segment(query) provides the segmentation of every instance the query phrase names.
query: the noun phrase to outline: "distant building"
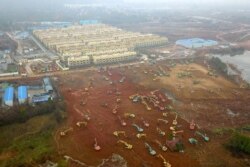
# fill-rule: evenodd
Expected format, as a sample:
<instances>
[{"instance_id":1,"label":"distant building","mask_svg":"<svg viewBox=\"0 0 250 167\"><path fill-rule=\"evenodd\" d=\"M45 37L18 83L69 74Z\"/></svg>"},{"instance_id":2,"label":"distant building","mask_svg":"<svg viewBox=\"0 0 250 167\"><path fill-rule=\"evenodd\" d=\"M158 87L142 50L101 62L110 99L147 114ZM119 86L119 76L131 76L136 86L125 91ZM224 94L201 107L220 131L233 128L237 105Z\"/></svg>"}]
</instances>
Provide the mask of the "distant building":
<instances>
[{"instance_id":1,"label":"distant building","mask_svg":"<svg viewBox=\"0 0 250 167\"><path fill-rule=\"evenodd\" d=\"M13 103L14 99L14 88L12 87L8 87L5 89L4 98L4 104L8 106L12 107L14 102Z\"/></svg>"},{"instance_id":2,"label":"distant building","mask_svg":"<svg viewBox=\"0 0 250 167\"><path fill-rule=\"evenodd\" d=\"M27 86L19 86L18 89L18 100L19 104L22 104L26 102L28 98L28 91Z\"/></svg>"},{"instance_id":3,"label":"distant building","mask_svg":"<svg viewBox=\"0 0 250 167\"><path fill-rule=\"evenodd\" d=\"M79 24L80 22L80 25L84 25L95 24L99 24L99 21L97 20L80 20Z\"/></svg>"},{"instance_id":4,"label":"distant building","mask_svg":"<svg viewBox=\"0 0 250 167\"><path fill-rule=\"evenodd\" d=\"M206 47L213 46L218 44L218 42L213 40L206 40L199 38L193 38L189 39L184 39L176 41L176 45L178 45L188 48L195 48Z\"/></svg>"},{"instance_id":5,"label":"distant building","mask_svg":"<svg viewBox=\"0 0 250 167\"><path fill-rule=\"evenodd\" d=\"M36 95L32 97L32 102L35 103L40 103L47 102L51 99L52 99L51 95L47 94L42 94L40 95Z\"/></svg>"},{"instance_id":6,"label":"distant building","mask_svg":"<svg viewBox=\"0 0 250 167\"><path fill-rule=\"evenodd\" d=\"M20 32L16 34L15 38L21 40L27 39L29 36L30 35L29 32L25 32L27 31L23 32Z\"/></svg>"},{"instance_id":7,"label":"distant building","mask_svg":"<svg viewBox=\"0 0 250 167\"><path fill-rule=\"evenodd\" d=\"M50 78L47 77L43 79L44 88L47 94L48 93L52 93L53 92L53 88L51 83Z\"/></svg>"}]
</instances>

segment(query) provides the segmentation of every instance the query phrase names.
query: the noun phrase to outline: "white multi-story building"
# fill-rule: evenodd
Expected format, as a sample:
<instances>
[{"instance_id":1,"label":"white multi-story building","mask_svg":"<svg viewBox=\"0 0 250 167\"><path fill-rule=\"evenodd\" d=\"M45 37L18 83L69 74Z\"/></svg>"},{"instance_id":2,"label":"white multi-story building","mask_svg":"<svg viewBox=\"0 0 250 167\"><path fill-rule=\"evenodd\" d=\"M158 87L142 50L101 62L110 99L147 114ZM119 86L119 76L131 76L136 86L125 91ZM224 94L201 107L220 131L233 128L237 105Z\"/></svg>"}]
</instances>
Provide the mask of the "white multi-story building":
<instances>
[{"instance_id":1,"label":"white multi-story building","mask_svg":"<svg viewBox=\"0 0 250 167\"><path fill-rule=\"evenodd\" d=\"M96 64L111 63L130 60L135 59L137 54L134 51L135 48L148 47L163 45L167 43L169 39L151 34L145 34L130 32L125 31L118 28L113 27L102 24L94 24L96 25L73 26L59 29L37 30L32 33L48 48L57 52L60 56L61 61L71 67L76 66L87 65L92 63Z\"/></svg>"}]
</instances>

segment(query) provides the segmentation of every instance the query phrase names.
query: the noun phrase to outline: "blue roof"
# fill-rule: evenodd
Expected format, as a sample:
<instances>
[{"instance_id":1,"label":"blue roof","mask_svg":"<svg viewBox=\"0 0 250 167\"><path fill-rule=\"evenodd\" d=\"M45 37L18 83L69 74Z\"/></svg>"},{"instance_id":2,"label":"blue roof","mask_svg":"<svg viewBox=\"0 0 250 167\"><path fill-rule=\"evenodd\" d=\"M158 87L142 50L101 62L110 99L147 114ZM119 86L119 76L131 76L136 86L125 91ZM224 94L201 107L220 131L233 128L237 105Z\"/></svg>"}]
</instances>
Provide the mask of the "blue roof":
<instances>
[{"instance_id":1,"label":"blue roof","mask_svg":"<svg viewBox=\"0 0 250 167\"><path fill-rule=\"evenodd\" d=\"M100 22L97 20L80 20L79 24L80 23L82 25L94 24L98 24Z\"/></svg>"},{"instance_id":2,"label":"blue roof","mask_svg":"<svg viewBox=\"0 0 250 167\"><path fill-rule=\"evenodd\" d=\"M5 101L13 101L14 97L14 88L13 87L9 87L5 89L4 100Z\"/></svg>"},{"instance_id":3,"label":"blue roof","mask_svg":"<svg viewBox=\"0 0 250 167\"><path fill-rule=\"evenodd\" d=\"M27 99L28 97L27 86L19 86L18 89L18 99Z\"/></svg>"},{"instance_id":4,"label":"blue roof","mask_svg":"<svg viewBox=\"0 0 250 167\"><path fill-rule=\"evenodd\" d=\"M184 39L176 41L176 44L179 45L189 48L197 48L205 46L210 46L217 45L218 43L217 41L211 40L206 40L199 38L192 38L190 39Z\"/></svg>"}]
</instances>

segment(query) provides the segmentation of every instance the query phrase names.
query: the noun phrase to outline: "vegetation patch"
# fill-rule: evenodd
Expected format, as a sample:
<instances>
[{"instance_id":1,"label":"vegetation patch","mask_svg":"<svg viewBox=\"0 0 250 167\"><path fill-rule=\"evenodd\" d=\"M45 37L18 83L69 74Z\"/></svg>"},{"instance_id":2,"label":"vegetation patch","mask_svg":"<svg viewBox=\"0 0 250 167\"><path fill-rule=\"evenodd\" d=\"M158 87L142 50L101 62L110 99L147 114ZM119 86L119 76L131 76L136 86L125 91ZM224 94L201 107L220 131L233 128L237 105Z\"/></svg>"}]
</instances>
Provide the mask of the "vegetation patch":
<instances>
[{"instance_id":1,"label":"vegetation patch","mask_svg":"<svg viewBox=\"0 0 250 167\"><path fill-rule=\"evenodd\" d=\"M229 148L233 153L239 154L237 153L244 153L250 155L250 137L247 136L240 133L235 133L233 136L226 145L228 149Z\"/></svg>"}]
</instances>

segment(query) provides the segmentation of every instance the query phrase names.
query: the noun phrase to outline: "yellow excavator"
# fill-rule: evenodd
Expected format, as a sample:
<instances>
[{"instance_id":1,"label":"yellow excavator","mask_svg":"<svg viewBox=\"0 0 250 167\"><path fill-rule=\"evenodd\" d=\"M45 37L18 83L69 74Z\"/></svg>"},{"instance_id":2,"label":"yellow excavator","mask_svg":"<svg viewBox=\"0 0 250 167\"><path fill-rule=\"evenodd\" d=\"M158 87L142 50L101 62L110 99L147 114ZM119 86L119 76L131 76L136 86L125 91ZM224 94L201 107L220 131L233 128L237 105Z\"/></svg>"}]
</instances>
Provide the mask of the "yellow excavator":
<instances>
[{"instance_id":1,"label":"yellow excavator","mask_svg":"<svg viewBox=\"0 0 250 167\"><path fill-rule=\"evenodd\" d=\"M73 128L71 127L65 130L60 132L60 136L66 136L68 132L73 131Z\"/></svg>"},{"instance_id":2,"label":"yellow excavator","mask_svg":"<svg viewBox=\"0 0 250 167\"><path fill-rule=\"evenodd\" d=\"M163 166L166 167L171 167L171 164L168 162L166 160L161 154L158 154L157 157L160 158L163 162Z\"/></svg>"}]
</instances>

